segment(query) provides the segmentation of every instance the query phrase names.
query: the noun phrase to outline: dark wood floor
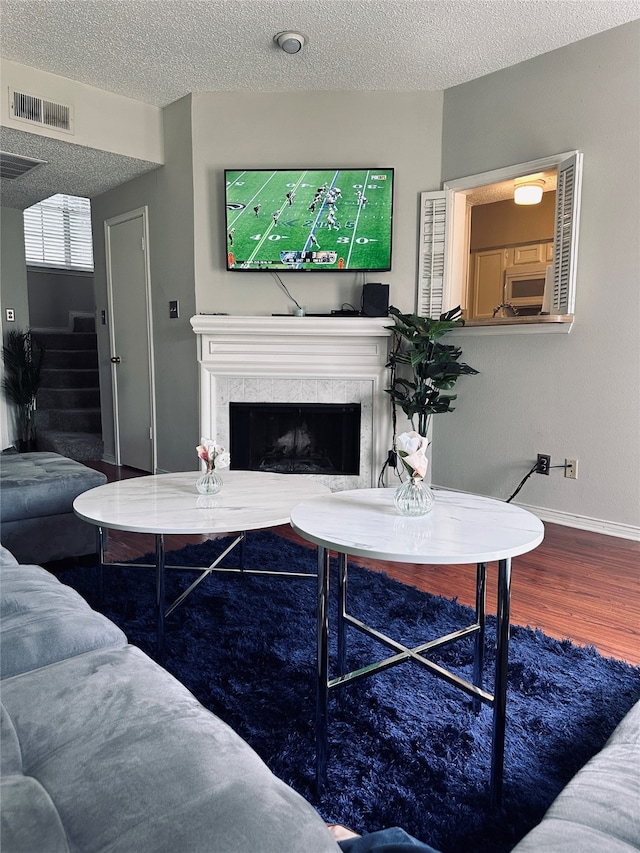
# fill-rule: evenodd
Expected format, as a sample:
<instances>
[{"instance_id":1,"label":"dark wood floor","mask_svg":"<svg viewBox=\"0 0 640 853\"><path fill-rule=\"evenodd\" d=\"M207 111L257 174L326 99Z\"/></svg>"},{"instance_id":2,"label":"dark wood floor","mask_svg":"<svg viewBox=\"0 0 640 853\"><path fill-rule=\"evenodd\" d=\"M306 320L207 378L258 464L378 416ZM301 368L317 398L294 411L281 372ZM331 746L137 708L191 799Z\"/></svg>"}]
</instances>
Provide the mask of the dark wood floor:
<instances>
[{"instance_id":1,"label":"dark wood floor","mask_svg":"<svg viewBox=\"0 0 640 853\"><path fill-rule=\"evenodd\" d=\"M536 550L513 559L511 623L534 627L557 639L569 638L578 644L593 645L604 655L640 664L640 542L584 531L555 524L545 524L545 540ZM431 593L457 599L464 604L473 605L475 600L475 568L468 566L425 566L358 559L359 563ZM110 531L108 559L127 560L154 549L153 536ZM88 464L106 473L110 481L141 475L139 471L96 462ZM207 538L200 536L169 536L165 537L165 550L173 550ZM488 573L488 606L492 611L495 598L496 565L491 563ZM273 529L279 534L304 544L288 525Z\"/></svg>"}]
</instances>

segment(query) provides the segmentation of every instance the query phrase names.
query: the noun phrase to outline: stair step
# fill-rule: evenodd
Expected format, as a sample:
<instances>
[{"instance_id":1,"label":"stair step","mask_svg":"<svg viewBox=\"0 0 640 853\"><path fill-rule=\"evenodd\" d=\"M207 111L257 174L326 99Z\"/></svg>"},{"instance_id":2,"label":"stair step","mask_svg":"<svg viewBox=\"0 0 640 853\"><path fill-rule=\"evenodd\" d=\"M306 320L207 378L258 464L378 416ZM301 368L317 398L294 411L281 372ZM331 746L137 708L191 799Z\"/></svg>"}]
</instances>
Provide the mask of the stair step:
<instances>
[{"instance_id":1,"label":"stair step","mask_svg":"<svg viewBox=\"0 0 640 853\"><path fill-rule=\"evenodd\" d=\"M84 332L91 332L95 333L96 329L95 316L75 316L73 320L73 330L75 333Z\"/></svg>"},{"instance_id":2,"label":"stair step","mask_svg":"<svg viewBox=\"0 0 640 853\"><path fill-rule=\"evenodd\" d=\"M100 407L100 393L99 388L41 388L37 395L37 407L43 409L95 409Z\"/></svg>"},{"instance_id":3,"label":"stair step","mask_svg":"<svg viewBox=\"0 0 640 853\"><path fill-rule=\"evenodd\" d=\"M80 462L102 460L104 452L104 445L101 434L91 433L45 430L40 430L38 434L38 449L42 451L46 450L51 451Z\"/></svg>"},{"instance_id":4,"label":"stair step","mask_svg":"<svg viewBox=\"0 0 640 853\"><path fill-rule=\"evenodd\" d=\"M95 332L34 332L33 337L36 342L45 349L45 357L49 350L76 350L80 349L88 350L97 348L97 336Z\"/></svg>"},{"instance_id":5,"label":"stair step","mask_svg":"<svg viewBox=\"0 0 640 853\"><path fill-rule=\"evenodd\" d=\"M41 375L41 388L48 388L56 389L67 388L99 388L99 374L98 370L93 368L85 369L51 368L53 369L43 368Z\"/></svg>"},{"instance_id":6,"label":"stair step","mask_svg":"<svg viewBox=\"0 0 640 853\"><path fill-rule=\"evenodd\" d=\"M44 357L43 369L51 369L67 368L72 369L91 368L96 369L98 366L98 353L94 350L47 350Z\"/></svg>"},{"instance_id":7,"label":"stair step","mask_svg":"<svg viewBox=\"0 0 640 853\"><path fill-rule=\"evenodd\" d=\"M100 409L40 409L36 409L36 422L38 433L42 430L49 430L67 432L78 432L101 433L101 414Z\"/></svg>"},{"instance_id":8,"label":"stair step","mask_svg":"<svg viewBox=\"0 0 640 853\"><path fill-rule=\"evenodd\" d=\"M36 418L38 449L52 451L81 462L102 459L104 452L101 418L97 342L94 316L74 317L73 332L34 332L34 340L45 349L41 387L37 397Z\"/></svg>"}]
</instances>

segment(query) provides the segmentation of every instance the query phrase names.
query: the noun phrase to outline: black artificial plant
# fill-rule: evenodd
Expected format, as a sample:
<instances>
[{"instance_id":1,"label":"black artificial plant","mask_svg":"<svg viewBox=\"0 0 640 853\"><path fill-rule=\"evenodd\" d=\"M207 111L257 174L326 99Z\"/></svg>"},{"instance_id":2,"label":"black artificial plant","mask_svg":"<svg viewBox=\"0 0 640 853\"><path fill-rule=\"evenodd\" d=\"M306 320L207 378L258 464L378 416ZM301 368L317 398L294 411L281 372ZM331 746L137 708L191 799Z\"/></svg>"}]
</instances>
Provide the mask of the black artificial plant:
<instances>
[{"instance_id":1,"label":"black artificial plant","mask_svg":"<svg viewBox=\"0 0 640 853\"><path fill-rule=\"evenodd\" d=\"M8 333L3 348L4 373L2 385L7 400L16 407L18 417L19 435L19 449L35 449L36 429L35 417L36 395L40 387L41 371L45 351L34 342L30 329L25 331L13 330Z\"/></svg>"}]
</instances>

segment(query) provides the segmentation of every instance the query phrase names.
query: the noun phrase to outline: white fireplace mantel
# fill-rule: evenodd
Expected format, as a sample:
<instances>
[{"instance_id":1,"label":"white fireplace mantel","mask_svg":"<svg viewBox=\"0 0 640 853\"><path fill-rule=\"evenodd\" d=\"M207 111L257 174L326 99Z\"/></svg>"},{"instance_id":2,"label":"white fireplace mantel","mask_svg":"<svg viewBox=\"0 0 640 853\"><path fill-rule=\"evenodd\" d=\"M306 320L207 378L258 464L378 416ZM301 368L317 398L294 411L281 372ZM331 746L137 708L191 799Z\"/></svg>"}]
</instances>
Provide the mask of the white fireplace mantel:
<instances>
[{"instance_id":1,"label":"white fireplace mantel","mask_svg":"<svg viewBox=\"0 0 640 853\"><path fill-rule=\"evenodd\" d=\"M385 392L389 379L387 365L391 322L390 318L198 315L191 318L191 325L198 338L198 360L200 368L200 415L201 435L216 438L227 447L229 440L228 402L360 402L362 411L360 475L323 476L332 489L371 487L375 485L392 441L389 399Z\"/></svg>"}]
</instances>

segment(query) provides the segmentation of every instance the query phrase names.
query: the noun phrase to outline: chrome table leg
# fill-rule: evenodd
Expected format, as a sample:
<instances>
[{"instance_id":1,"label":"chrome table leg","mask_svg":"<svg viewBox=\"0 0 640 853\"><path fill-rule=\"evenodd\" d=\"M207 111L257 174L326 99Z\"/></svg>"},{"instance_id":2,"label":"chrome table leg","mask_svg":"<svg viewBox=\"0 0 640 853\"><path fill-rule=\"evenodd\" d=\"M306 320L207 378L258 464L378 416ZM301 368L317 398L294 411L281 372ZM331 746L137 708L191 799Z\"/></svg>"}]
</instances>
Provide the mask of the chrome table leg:
<instances>
[{"instance_id":1,"label":"chrome table leg","mask_svg":"<svg viewBox=\"0 0 640 853\"><path fill-rule=\"evenodd\" d=\"M511 559L499 560L498 569L497 617L496 638L497 642L494 697L493 702L493 728L490 796L492 808L500 807L502 798L506 713L509 635L511 570Z\"/></svg>"},{"instance_id":2,"label":"chrome table leg","mask_svg":"<svg viewBox=\"0 0 640 853\"><path fill-rule=\"evenodd\" d=\"M344 617L346 613L347 573L347 559L345 553L338 553L338 560L339 582L339 594L337 624L337 671L340 676L346 673L346 625Z\"/></svg>"},{"instance_id":3,"label":"chrome table leg","mask_svg":"<svg viewBox=\"0 0 640 853\"><path fill-rule=\"evenodd\" d=\"M329 551L323 547L318 546L317 601L317 664L316 741L316 784L319 795L326 782L328 749L328 607L329 585Z\"/></svg>"},{"instance_id":4,"label":"chrome table leg","mask_svg":"<svg viewBox=\"0 0 640 853\"><path fill-rule=\"evenodd\" d=\"M156 564L156 603L157 619L156 646L157 658L161 663L164 659L165 625L165 562L164 539L163 534L156 534L155 540L156 546L155 550Z\"/></svg>"},{"instance_id":5,"label":"chrome table leg","mask_svg":"<svg viewBox=\"0 0 640 853\"><path fill-rule=\"evenodd\" d=\"M486 615L486 563L478 563L477 568L476 597L476 622L480 627L478 632L475 636L474 647L474 657L473 684L478 687L482 687L484 660L484 642ZM479 713L481 706L481 701L477 698L473 700L473 707L475 712Z\"/></svg>"},{"instance_id":6,"label":"chrome table leg","mask_svg":"<svg viewBox=\"0 0 640 853\"><path fill-rule=\"evenodd\" d=\"M98 561L96 568L96 597L98 606L102 606L104 594L104 566L105 562L104 529L99 525L96 530L96 545Z\"/></svg>"}]
</instances>

